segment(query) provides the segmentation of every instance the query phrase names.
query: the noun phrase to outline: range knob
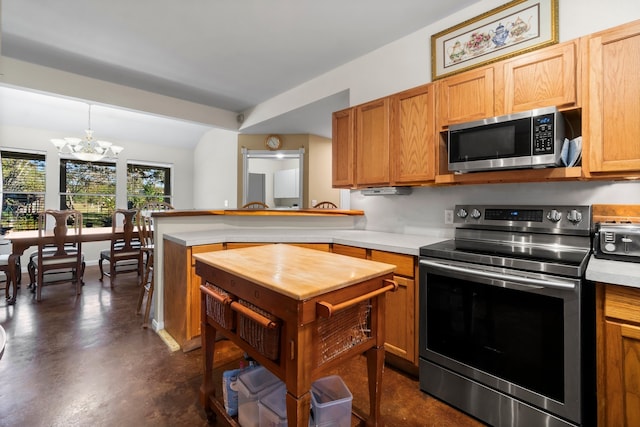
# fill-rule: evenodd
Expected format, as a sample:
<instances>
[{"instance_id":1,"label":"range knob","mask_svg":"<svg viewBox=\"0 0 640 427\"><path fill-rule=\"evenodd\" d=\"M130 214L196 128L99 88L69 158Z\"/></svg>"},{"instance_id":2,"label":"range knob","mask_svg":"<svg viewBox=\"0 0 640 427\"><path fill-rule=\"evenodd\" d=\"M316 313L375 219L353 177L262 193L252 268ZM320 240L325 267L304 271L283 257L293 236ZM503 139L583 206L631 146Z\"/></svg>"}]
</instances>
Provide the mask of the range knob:
<instances>
[{"instance_id":1,"label":"range knob","mask_svg":"<svg viewBox=\"0 0 640 427\"><path fill-rule=\"evenodd\" d=\"M474 208L471 212L470 214L471 218L475 219L479 219L481 216L481 212L479 210Z\"/></svg>"},{"instance_id":2,"label":"range knob","mask_svg":"<svg viewBox=\"0 0 640 427\"><path fill-rule=\"evenodd\" d=\"M562 213L555 209L553 209L547 213L547 219L553 222L557 222L556 223L562 218Z\"/></svg>"},{"instance_id":3,"label":"range knob","mask_svg":"<svg viewBox=\"0 0 640 427\"><path fill-rule=\"evenodd\" d=\"M459 217L464 219L465 218L468 216L468 212L463 208L459 208L456 214Z\"/></svg>"},{"instance_id":4,"label":"range knob","mask_svg":"<svg viewBox=\"0 0 640 427\"><path fill-rule=\"evenodd\" d=\"M579 223L582 219L582 213L579 211L575 209L572 210L567 213L567 219L574 224L575 224Z\"/></svg>"}]
</instances>

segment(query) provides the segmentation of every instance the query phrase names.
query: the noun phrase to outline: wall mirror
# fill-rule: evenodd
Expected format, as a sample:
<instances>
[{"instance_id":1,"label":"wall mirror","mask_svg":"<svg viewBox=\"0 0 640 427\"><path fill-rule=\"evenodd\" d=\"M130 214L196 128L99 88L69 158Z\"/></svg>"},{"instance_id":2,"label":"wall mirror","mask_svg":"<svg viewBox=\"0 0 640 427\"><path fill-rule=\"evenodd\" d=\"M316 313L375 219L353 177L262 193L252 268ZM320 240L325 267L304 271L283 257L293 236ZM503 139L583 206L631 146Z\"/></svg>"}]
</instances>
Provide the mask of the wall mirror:
<instances>
[{"instance_id":1,"label":"wall mirror","mask_svg":"<svg viewBox=\"0 0 640 427\"><path fill-rule=\"evenodd\" d=\"M255 150L249 150L243 147L242 151L243 159L243 189L242 206L248 202L259 201L265 203L271 208L282 209L303 207L304 147L297 150L281 150L277 151Z\"/></svg>"}]
</instances>

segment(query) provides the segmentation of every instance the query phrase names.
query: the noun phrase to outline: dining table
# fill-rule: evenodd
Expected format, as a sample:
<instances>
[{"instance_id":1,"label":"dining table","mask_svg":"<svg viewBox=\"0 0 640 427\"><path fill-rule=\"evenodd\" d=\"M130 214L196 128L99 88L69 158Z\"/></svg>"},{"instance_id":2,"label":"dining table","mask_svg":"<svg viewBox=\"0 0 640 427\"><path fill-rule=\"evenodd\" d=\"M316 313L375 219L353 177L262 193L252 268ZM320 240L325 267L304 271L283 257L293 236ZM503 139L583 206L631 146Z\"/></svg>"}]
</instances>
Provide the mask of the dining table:
<instances>
[{"instance_id":1,"label":"dining table","mask_svg":"<svg viewBox=\"0 0 640 427\"><path fill-rule=\"evenodd\" d=\"M9 258L9 265L11 266L7 280L7 303L10 305L15 304L17 296L17 275L22 273L17 268L17 259L23 255L26 249L41 244L48 244L54 242L54 237L53 230L48 230L43 233L37 230L12 231L5 234L5 239L9 240L12 246ZM84 227L76 234L74 230L69 228L65 241L69 243L108 241L124 237L124 227ZM9 286L12 286L12 292L9 296ZM138 231L136 229L133 233L137 236Z\"/></svg>"}]
</instances>

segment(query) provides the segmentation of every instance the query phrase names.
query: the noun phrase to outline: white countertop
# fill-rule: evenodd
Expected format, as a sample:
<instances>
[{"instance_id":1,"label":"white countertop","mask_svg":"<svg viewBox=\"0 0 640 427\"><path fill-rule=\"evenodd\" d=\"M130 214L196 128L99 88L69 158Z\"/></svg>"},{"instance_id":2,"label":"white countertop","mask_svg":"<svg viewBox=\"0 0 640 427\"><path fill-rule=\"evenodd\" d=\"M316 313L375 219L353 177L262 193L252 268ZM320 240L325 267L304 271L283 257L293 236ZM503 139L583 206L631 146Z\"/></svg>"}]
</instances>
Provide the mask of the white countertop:
<instances>
[{"instance_id":1,"label":"white countertop","mask_svg":"<svg viewBox=\"0 0 640 427\"><path fill-rule=\"evenodd\" d=\"M440 236L412 235L363 230L311 229L275 229L261 228L259 229L221 229L165 234L164 238L185 246L195 246L215 243L236 242L313 243L333 243L360 247L410 255L418 256L420 247L449 239L444 234Z\"/></svg>"},{"instance_id":2,"label":"white countertop","mask_svg":"<svg viewBox=\"0 0 640 427\"><path fill-rule=\"evenodd\" d=\"M586 279L591 281L604 283L621 285L640 288L640 263L616 261L611 260L599 259L592 255L589 261L586 272Z\"/></svg>"},{"instance_id":3,"label":"white countertop","mask_svg":"<svg viewBox=\"0 0 640 427\"><path fill-rule=\"evenodd\" d=\"M217 243L235 242L312 243L333 243L404 254L419 256L419 247L450 239L444 235L413 235L363 230L327 229L279 229L257 228L255 229L221 229L165 234L164 238L185 246L193 246ZM625 262L599 259L591 255L586 272L586 279L592 281L640 288L640 263Z\"/></svg>"}]
</instances>

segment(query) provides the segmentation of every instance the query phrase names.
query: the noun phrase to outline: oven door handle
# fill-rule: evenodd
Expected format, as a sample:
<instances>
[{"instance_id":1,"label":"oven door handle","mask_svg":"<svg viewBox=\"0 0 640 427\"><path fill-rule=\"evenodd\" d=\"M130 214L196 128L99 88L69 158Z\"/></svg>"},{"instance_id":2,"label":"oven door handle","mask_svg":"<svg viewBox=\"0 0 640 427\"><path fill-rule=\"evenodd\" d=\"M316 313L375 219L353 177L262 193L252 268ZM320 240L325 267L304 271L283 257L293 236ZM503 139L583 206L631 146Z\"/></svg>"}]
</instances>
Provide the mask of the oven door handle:
<instances>
[{"instance_id":1,"label":"oven door handle","mask_svg":"<svg viewBox=\"0 0 640 427\"><path fill-rule=\"evenodd\" d=\"M467 268L423 259L419 261L421 265L438 268L445 270L452 271L495 279L515 282L523 286L529 286L539 288L554 288L566 290L571 290L575 289L575 284L572 283L538 279L511 275L496 272Z\"/></svg>"}]
</instances>

